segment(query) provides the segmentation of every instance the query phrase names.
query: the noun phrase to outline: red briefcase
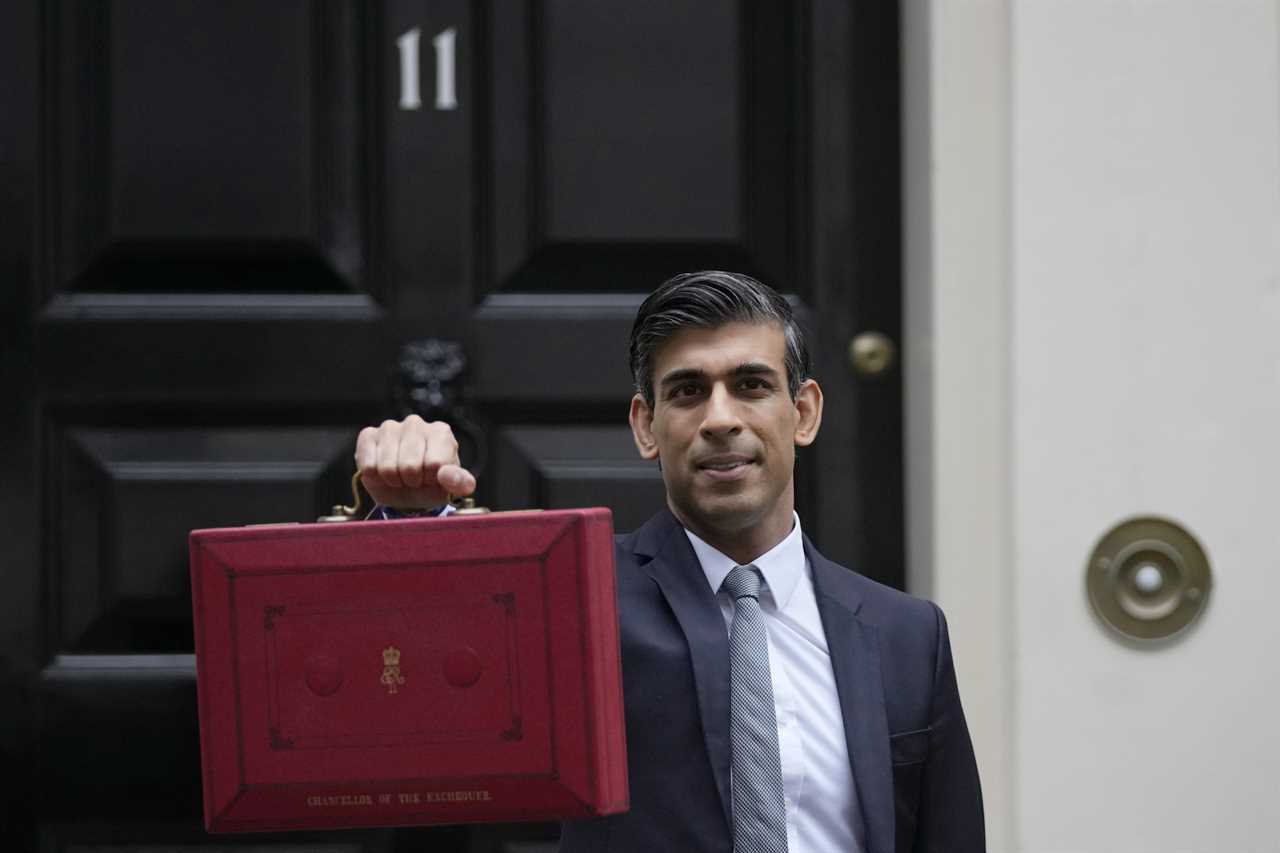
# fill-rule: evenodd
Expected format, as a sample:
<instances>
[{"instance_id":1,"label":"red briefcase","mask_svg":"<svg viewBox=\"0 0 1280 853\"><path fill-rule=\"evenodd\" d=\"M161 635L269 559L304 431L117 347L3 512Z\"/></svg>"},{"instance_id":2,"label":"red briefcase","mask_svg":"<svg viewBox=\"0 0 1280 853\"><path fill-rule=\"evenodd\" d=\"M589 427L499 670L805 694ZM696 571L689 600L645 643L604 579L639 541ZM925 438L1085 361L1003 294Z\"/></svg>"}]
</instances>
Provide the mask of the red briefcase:
<instances>
[{"instance_id":1,"label":"red briefcase","mask_svg":"<svg viewBox=\"0 0 1280 853\"><path fill-rule=\"evenodd\" d=\"M625 811L628 798L611 515L600 508L335 524L289 525L193 531L190 542L206 828L214 832L577 818Z\"/></svg>"}]
</instances>

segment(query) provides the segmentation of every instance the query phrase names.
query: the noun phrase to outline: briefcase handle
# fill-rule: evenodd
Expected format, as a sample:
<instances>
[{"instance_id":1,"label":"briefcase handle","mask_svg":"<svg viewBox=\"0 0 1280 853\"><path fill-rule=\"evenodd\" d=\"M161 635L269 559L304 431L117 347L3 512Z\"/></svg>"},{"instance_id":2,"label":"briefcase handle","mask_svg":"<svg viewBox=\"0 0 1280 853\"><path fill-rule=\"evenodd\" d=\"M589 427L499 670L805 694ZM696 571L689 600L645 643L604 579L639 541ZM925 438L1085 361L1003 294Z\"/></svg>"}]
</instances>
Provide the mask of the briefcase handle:
<instances>
[{"instance_id":1,"label":"briefcase handle","mask_svg":"<svg viewBox=\"0 0 1280 853\"><path fill-rule=\"evenodd\" d=\"M339 503L333 506L329 515L324 515L317 518L317 522L324 523L338 523L356 520L360 520L363 506L363 498L361 490L361 473L358 469L351 478L351 487L354 505L348 506ZM473 497L455 498L450 494L449 501L455 508L454 515L473 515L490 513L489 507L477 506Z\"/></svg>"}]
</instances>

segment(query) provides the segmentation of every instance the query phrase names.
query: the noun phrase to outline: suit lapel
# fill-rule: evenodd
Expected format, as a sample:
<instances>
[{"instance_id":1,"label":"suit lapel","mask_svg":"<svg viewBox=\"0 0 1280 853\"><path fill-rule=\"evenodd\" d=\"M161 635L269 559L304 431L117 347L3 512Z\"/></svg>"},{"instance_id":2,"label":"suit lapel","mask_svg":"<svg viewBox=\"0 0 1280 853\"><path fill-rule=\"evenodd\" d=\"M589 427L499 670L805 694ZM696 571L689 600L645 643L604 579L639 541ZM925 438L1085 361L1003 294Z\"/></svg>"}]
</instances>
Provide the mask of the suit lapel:
<instances>
[{"instance_id":1,"label":"suit lapel","mask_svg":"<svg viewBox=\"0 0 1280 853\"><path fill-rule=\"evenodd\" d=\"M841 707L849 757L866 835L866 853L892 853L894 842L894 805L892 770L877 629L857 618L861 597L851 572L825 559L806 538L805 547L812 570L817 602L828 644Z\"/></svg>"},{"instance_id":2,"label":"suit lapel","mask_svg":"<svg viewBox=\"0 0 1280 853\"><path fill-rule=\"evenodd\" d=\"M665 510L638 531L636 553L653 556L645 568L659 587L685 636L693 671L703 732L726 820L730 820L729 802L730 752L729 662L728 639L722 613L689 541L679 524L669 511Z\"/></svg>"}]
</instances>

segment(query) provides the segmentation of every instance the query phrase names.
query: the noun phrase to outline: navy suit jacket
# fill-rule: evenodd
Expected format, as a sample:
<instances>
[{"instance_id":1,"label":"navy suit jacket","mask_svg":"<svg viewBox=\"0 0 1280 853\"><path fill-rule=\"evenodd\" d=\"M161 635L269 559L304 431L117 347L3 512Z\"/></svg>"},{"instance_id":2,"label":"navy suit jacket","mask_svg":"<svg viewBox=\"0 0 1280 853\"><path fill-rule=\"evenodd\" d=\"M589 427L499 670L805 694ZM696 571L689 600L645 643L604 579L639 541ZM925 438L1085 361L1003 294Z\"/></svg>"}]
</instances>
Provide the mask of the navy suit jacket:
<instances>
[{"instance_id":1,"label":"navy suit jacket","mask_svg":"<svg viewBox=\"0 0 1280 853\"><path fill-rule=\"evenodd\" d=\"M631 809L627 813L563 825L561 853L604 853L608 851L731 851L728 639L721 611L686 535L673 515L665 509L632 534L617 537L616 551ZM972 853L985 850L982 805L976 762L960 702L944 617L936 606L870 580L823 558L806 538L804 545L833 665L862 825L856 828L865 853Z\"/></svg>"}]
</instances>

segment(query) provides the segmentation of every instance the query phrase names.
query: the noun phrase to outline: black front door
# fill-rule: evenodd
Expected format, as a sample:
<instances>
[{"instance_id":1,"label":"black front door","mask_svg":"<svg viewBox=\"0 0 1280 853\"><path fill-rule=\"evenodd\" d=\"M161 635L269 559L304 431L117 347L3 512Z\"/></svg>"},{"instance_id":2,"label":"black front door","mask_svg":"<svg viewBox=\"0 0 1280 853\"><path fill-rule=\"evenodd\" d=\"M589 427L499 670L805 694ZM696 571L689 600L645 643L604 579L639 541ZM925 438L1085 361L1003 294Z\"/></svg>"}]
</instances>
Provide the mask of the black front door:
<instances>
[{"instance_id":1,"label":"black front door","mask_svg":"<svg viewBox=\"0 0 1280 853\"><path fill-rule=\"evenodd\" d=\"M411 411L452 419L481 478L480 499L493 507L610 505L619 530L639 524L663 499L657 470L636 458L627 428L626 330L643 294L672 273L714 267L747 271L793 295L809 322L828 407L821 440L800 458L799 503L807 531L829 555L897 585L903 577L900 384L896 372L858 381L847 367L848 340L869 327L895 335L899 324L896 4L818 0L804 3L389 0L99 2L24 0L0 10L0 319L3 332L0 509L6 521L0 591L0 777L14 787L0 802L5 831L23 850L230 848L247 842L202 833L186 535L193 528L312 518L344 498L357 427ZM252 839L280 850L502 849L509 839L554 839L553 826L282 835Z\"/></svg>"}]
</instances>

